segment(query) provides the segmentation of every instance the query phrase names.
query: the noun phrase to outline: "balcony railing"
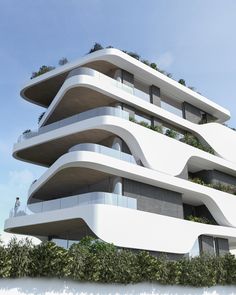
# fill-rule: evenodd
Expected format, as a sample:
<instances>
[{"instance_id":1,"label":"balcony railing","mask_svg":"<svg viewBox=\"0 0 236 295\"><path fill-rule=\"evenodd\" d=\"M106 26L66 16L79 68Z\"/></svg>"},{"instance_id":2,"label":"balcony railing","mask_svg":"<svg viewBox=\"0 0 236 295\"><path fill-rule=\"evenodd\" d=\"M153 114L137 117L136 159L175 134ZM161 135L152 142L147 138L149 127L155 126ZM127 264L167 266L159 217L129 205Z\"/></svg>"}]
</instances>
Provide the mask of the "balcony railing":
<instances>
[{"instance_id":1,"label":"balcony railing","mask_svg":"<svg viewBox=\"0 0 236 295\"><path fill-rule=\"evenodd\" d=\"M33 137L61 127L67 126L67 125L78 122L98 116L103 116L108 115L117 117L129 120L129 113L118 108L112 107L100 107L98 108L92 109L78 114L62 120L53 123L42 127L35 131L31 131L23 134L18 138L18 143Z\"/></svg>"},{"instance_id":2,"label":"balcony railing","mask_svg":"<svg viewBox=\"0 0 236 295\"><path fill-rule=\"evenodd\" d=\"M83 67L72 70L71 72L70 72L67 78L69 78L76 75L86 75L94 77L104 84L112 85L125 91L128 93L138 97L145 101L150 102L150 94L143 91L133 86L133 87L123 84L123 83L97 71L89 68Z\"/></svg>"},{"instance_id":3,"label":"balcony railing","mask_svg":"<svg viewBox=\"0 0 236 295\"><path fill-rule=\"evenodd\" d=\"M92 192L88 193L82 194L51 200L34 203L24 207L22 206L16 209L13 208L10 212L9 217L14 217L28 215L56 210L70 208L80 206L96 204L103 204L121 207L133 209L137 209L137 201L136 199L112 193L102 192Z\"/></svg>"},{"instance_id":4,"label":"balcony railing","mask_svg":"<svg viewBox=\"0 0 236 295\"><path fill-rule=\"evenodd\" d=\"M73 146L69 150L69 152L78 151L89 151L99 153L125 161L130 163L137 164L137 163L134 157L131 155L112 148L107 147L102 145L90 143L84 143Z\"/></svg>"}]
</instances>

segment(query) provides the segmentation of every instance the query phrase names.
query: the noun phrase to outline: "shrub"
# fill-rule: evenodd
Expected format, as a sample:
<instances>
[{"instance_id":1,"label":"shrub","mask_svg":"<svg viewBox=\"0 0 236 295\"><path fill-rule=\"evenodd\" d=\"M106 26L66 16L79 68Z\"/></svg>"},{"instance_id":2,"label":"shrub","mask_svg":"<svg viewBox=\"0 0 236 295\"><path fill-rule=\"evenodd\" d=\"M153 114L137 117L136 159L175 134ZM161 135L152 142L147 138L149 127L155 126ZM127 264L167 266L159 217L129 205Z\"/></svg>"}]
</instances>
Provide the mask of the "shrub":
<instances>
[{"instance_id":1,"label":"shrub","mask_svg":"<svg viewBox=\"0 0 236 295\"><path fill-rule=\"evenodd\" d=\"M44 65L40 67L40 68L37 72L33 72L31 78L32 79L39 76L52 70L56 68L52 66L48 66Z\"/></svg>"},{"instance_id":2,"label":"shrub","mask_svg":"<svg viewBox=\"0 0 236 295\"><path fill-rule=\"evenodd\" d=\"M129 121L136 123L138 123L134 117L130 116L129 119Z\"/></svg>"},{"instance_id":3,"label":"shrub","mask_svg":"<svg viewBox=\"0 0 236 295\"><path fill-rule=\"evenodd\" d=\"M67 275L67 271L68 255L67 250L63 248L58 246L52 242L42 242L42 243L34 247L31 253L32 257L31 258L31 276L36 277L63 277Z\"/></svg>"},{"instance_id":4,"label":"shrub","mask_svg":"<svg viewBox=\"0 0 236 295\"><path fill-rule=\"evenodd\" d=\"M46 112L43 112L39 115L38 120L38 124L39 124L45 113Z\"/></svg>"},{"instance_id":5,"label":"shrub","mask_svg":"<svg viewBox=\"0 0 236 295\"><path fill-rule=\"evenodd\" d=\"M155 131L163 134L163 126L162 125L159 125L151 127L151 129Z\"/></svg>"},{"instance_id":6,"label":"shrub","mask_svg":"<svg viewBox=\"0 0 236 295\"><path fill-rule=\"evenodd\" d=\"M193 135L189 133L186 133L182 139L180 140L183 142L187 144L202 150L212 154L214 154L214 150L209 146L206 146L201 143L198 138Z\"/></svg>"},{"instance_id":7,"label":"shrub","mask_svg":"<svg viewBox=\"0 0 236 295\"><path fill-rule=\"evenodd\" d=\"M166 136L176 139L177 137L177 132L172 129L167 129L165 133Z\"/></svg>"},{"instance_id":8,"label":"shrub","mask_svg":"<svg viewBox=\"0 0 236 295\"><path fill-rule=\"evenodd\" d=\"M8 254L8 248L4 247L1 241L0 242L0 278L4 278L11 277L11 262L10 258Z\"/></svg>"},{"instance_id":9,"label":"shrub","mask_svg":"<svg viewBox=\"0 0 236 295\"><path fill-rule=\"evenodd\" d=\"M186 83L184 79L179 79L178 82L179 83L182 85L186 86Z\"/></svg>"},{"instance_id":10,"label":"shrub","mask_svg":"<svg viewBox=\"0 0 236 295\"><path fill-rule=\"evenodd\" d=\"M144 121L140 121L142 122L139 122L139 126L140 125L147 128L151 128L151 125L148 123Z\"/></svg>"},{"instance_id":11,"label":"shrub","mask_svg":"<svg viewBox=\"0 0 236 295\"><path fill-rule=\"evenodd\" d=\"M88 53L91 53L96 51L104 49L103 48L103 46L99 43L96 42L92 48L90 49Z\"/></svg>"},{"instance_id":12,"label":"shrub","mask_svg":"<svg viewBox=\"0 0 236 295\"><path fill-rule=\"evenodd\" d=\"M0 278L12 278L29 276L30 277L48 277L69 278L80 281L84 281L110 283L122 283L124 284L142 282L156 282L165 285L188 285L197 287L210 286L218 284L236 284L236 258L232 255L228 254L220 257L210 256L202 256L190 259L184 258L177 261L168 260L164 255L159 258L151 255L145 251L141 251L133 252L129 250L120 249L111 244L100 241L90 237L86 237L78 243L72 245L69 250L57 246L52 242L45 242L36 246L31 244L28 240L17 242L14 238L6 248L0 243Z\"/></svg>"},{"instance_id":13,"label":"shrub","mask_svg":"<svg viewBox=\"0 0 236 295\"><path fill-rule=\"evenodd\" d=\"M190 221L202 223L207 224L213 224L205 217L201 217L190 215L185 218Z\"/></svg>"},{"instance_id":14,"label":"shrub","mask_svg":"<svg viewBox=\"0 0 236 295\"><path fill-rule=\"evenodd\" d=\"M25 132L24 130L22 134L26 134L31 132L31 129L26 129Z\"/></svg>"},{"instance_id":15,"label":"shrub","mask_svg":"<svg viewBox=\"0 0 236 295\"><path fill-rule=\"evenodd\" d=\"M189 180L195 183L202 185L219 190L227 193L236 195L236 186L234 185L226 185L219 182L215 184L208 184L206 183L201 179L197 177L193 178L189 178Z\"/></svg>"},{"instance_id":16,"label":"shrub","mask_svg":"<svg viewBox=\"0 0 236 295\"><path fill-rule=\"evenodd\" d=\"M68 59L66 57L62 57L58 62L58 63L60 66L64 65L68 63Z\"/></svg>"},{"instance_id":17,"label":"shrub","mask_svg":"<svg viewBox=\"0 0 236 295\"><path fill-rule=\"evenodd\" d=\"M18 239L14 238L9 242L6 255L8 262L10 265L9 273L9 277L16 278L22 277L29 276L31 272L31 265L32 249L32 244L30 240L29 239L17 241L17 240Z\"/></svg>"}]
</instances>

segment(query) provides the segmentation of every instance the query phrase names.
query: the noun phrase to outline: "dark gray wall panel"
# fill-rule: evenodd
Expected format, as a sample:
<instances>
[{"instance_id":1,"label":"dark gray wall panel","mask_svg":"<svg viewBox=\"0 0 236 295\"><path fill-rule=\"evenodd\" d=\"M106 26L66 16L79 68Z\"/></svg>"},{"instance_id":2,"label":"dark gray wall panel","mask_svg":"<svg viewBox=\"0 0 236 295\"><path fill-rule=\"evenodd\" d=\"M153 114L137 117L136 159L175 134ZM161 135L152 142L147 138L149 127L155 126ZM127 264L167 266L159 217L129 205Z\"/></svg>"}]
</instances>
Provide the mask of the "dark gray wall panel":
<instances>
[{"instance_id":1,"label":"dark gray wall panel","mask_svg":"<svg viewBox=\"0 0 236 295\"><path fill-rule=\"evenodd\" d=\"M161 106L160 92L160 88L157 87L153 85L151 85L150 88L150 100L152 104L159 106Z\"/></svg>"},{"instance_id":2,"label":"dark gray wall panel","mask_svg":"<svg viewBox=\"0 0 236 295\"><path fill-rule=\"evenodd\" d=\"M183 114L184 118L194 123L199 124L202 118L202 114L201 110L192 105L188 103L184 102L183 105Z\"/></svg>"},{"instance_id":3,"label":"dark gray wall panel","mask_svg":"<svg viewBox=\"0 0 236 295\"><path fill-rule=\"evenodd\" d=\"M182 195L178 193L171 191L152 186L127 179L123 179L123 193L125 196L132 197L137 199L137 206L139 210L170 216L179 218L183 218L183 214Z\"/></svg>"},{"instance_id":4,"label":"dark gray wall panel","mask_svg":"<svg viewBox=\"0 0 236 295\"><path fill-rule=\"evenodd\" d=\"M134 85L134 75L124 70L122 70L122 83L131 87L135 86Z\"/></svg>"}]
</instances>

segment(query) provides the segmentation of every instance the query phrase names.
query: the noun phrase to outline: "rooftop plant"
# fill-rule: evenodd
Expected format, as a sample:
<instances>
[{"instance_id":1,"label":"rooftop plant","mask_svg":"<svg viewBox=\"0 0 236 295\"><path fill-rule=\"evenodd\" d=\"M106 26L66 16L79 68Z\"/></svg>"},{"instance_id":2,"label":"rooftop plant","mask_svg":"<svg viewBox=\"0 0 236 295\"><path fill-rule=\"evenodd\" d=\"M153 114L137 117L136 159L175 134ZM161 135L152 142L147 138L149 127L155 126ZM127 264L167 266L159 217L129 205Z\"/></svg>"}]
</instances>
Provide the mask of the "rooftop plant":
<instances>
[{"instance_id":1,"label":"rooftop plant","mask_svg":"<svg viewBox=\"0 0 236 295\"><path fill-rule=\"evenodd\" d=\"M38 124L39 124L45 113L46 112L43 112L39 115L38 120Z\"/></svg>"},{"instance_id":2,"label":"rooftop plant","mask_svg":"<svg viewBox=\"0 0 236 295\"><path fill-rule=\"evenodd\" d=\"M32 73L31 78L32 79L41 75L55 69L55 66L48 66L44 65L40 67L38 71ZM59 64L60 66L65 64L69 62L68 61L66 57L61 58L58 62L58 66Z\"/></svg>"},{"instance_id":3,"label":"rooftop plant","mask_svg":"<svg viewBox=\"0 0 236 295\"><path fill-rule=\"evenodd\" d=\"M24 130L22 134L26 134L31 132L31 129L26 129L25 132Z\"/></svg>"},{"instance_id":4,"label":"rooftop plant","mask_svg":"<svg viewBox=\"0 0 236 295\"><path fill-rule=\"evenodd\" d=\"M174 77L173 76L171 73L167 72L166 71L159 68L156 63L152 62L149 61L149 60L141 58L141 57L138 53L131 51L122 50L123 52L140 61L148 66L152 67L151 68L156 70L170 78ZM104 47L99 43L95 43L93 47L90 49L88 53L91 53L99 50L104 49ZM179 79L179 83L185 86L187 86L185 80L183 79ZM195 88L191 86L189 86L190 89L194 91L195 91ZM113 48L113 46L107 46L106 48Z\"/></svg>"},{"instance_id":5,"label":"rooftop plant","mask_svg":"<svg viewBox=\"0 0 236 295\"><path fill-rule=\"evenodd\" d=\"M140 61L153 69L158 71L163 74L169 77L170 78L172 78L173 75L171 73L167 72L166 71L159 68L156 63L148 61L147 59L143 59L138 53L131 51L122 50L123 52ZM32 73L31 79L32 79L41 75L54 69L56 68L54 66L50 66L42 65L39 70ZM96 42L95 42L93 46L88 52L88 54L104 49L104 48L100 43ZM65 57L64 57L59 60L58 64L61 65L68 63L68 59ZM178 82L183 85L186 86L187 86L185 80L183 79L179 79ZM195 88L191 86L189 86L190 89L194 91L195 91ZM113 48L113 46L108 46L105 48Z\"/></svg>"},{"instance_id":6,"label":"rooftop plant","mask_svg":"<svg viewBox=\"0 0 236 295\"><path fill-rule=\"evenodd\" d=\"M56 68L52 66L48 66L44 65L40 67L38 71L32 73L31 79L32 79L39 76L52 70Z\"/></svg>"}]
</instances>

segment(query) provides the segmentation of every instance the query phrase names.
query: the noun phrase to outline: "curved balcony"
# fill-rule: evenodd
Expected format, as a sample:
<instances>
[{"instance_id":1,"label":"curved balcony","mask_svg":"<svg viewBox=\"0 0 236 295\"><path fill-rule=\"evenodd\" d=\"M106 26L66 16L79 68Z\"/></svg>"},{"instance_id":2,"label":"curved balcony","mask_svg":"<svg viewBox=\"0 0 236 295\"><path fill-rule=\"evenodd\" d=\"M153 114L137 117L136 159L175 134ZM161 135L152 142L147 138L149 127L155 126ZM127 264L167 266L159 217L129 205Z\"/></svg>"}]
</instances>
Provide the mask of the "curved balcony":
<instances>
[{"instance_id":1,"label":"curved balcony","mask_svg":"<svg viewBox=\"0 0 236 295\"><path fill-rule=\"evenodd\" d=\"M79 206L95 204L103 204L133 209L137 209L137 201L136 199L112 193L102 192L92 192L88 193L67 197L46 201L39 202L28 205L24 207L20 206L17 210L11 209L9 216L10 218L15 217L51 211Z\"/></svg>"},{"instance_id":2,"label":"curved balcony","mask_svg":"<svg viewBox=\"0 0 236 295\"><path fill-rule=\"evenodd\" d=\"M102 145L90 143L82 143L84 144L79 144L74 146L71 148L70 148L68 152L79 151L87 151L99 153L125 161L130 163L137 164L137 163L134 157L131 155L112 148L107 147Z\"/></svg>"},{"instance_id":3,"label":"curved balcony","mask_svg":"<svg viewBox=\"0 0 236 295\"><path fill-rule=\"evenodd\" d=\"M63 127L70 124L78 122L98 116L102 116L106 115L109 116L113 116L129 120L129 113L118 108L112 107L100 107L98 108L92 109L78 114L70 117L50 124L42 127L37 130L27 132L23 134L18 138L17 143L19 143L25 140L33 137L61 127Z\"/></svg>"},{"instance_id":4,"label":"curved balcony","mask_svg":"<svg viewBox=\"0 0 236 295\"><path fill-rule=\"evenodd\" d=\"M78 75L88 75L94 77L103 83L107 83L111 85L121 89L127 92L128 93L138 97L148 102L150 102L150 94L139 89L133 86L133 87L123 84L121 81L117 80L95 70L90 68L85 67L82 67L75 69L70 72L67 77L67 79L73 76Z\"/></svg>"}]
</instances>

